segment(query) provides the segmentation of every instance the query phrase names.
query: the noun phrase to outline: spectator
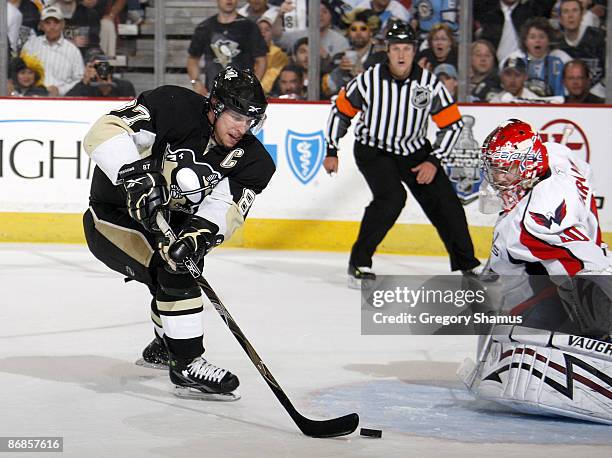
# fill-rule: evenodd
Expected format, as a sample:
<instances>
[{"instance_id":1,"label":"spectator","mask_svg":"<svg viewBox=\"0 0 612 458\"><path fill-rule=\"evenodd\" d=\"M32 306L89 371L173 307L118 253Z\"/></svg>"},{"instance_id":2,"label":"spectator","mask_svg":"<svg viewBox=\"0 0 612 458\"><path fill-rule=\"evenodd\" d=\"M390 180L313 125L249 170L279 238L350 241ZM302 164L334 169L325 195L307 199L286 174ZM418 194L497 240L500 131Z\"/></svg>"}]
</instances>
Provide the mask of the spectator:
<instances>
[{"instance_id":1,"label":"spectator","mask_svg":"<svg viewBox=\"0 0 612 458\"><path fill-rule=\"evenodd\" d=\"M297 19L297 15L296 6L293 0L285 0L277 4L279 8L275 22L273 24L273 39L279 43L284 32L294 31L298 29L303 29L306 27L299 27L300 24L291 23L292 20ZM272 0L268 3L274 3Z\"/></svg>"},{"instance_id":2,"label":"spectator","mask_svg":"<svg viewBox=\"0 0 612 458\"><path fill-rule=\"evenodd\" d=\"M261 18L267 18L271 24L274 24L279 12L279 8L275 6L270 6L266 0L247 0L247 3L242 7L238 9L238 14L239 14L256 23Z\"/></svg>"},{"instance_id":3,"label":"spectator","mask_svg":"<svg viewBox=\"0 0 612 458\"><path fill-rule=\"evenodd\" d=\"M377 15L371 10L360 10L356 9L346 17L346 21L350 23L348 30L348 36L350 48L344 52L336 54L332 60L333 69L323 77L323 93L329 97L338 93L341 87L345 86L350 80L371 66L384 60L386 53L376 53L372 41L373 36L380 27L380 21Z\"/></svg>"},{"instance_id":4,"label":"spectator","mask_svg":"<svg viewBox=\"0 0 612 458\"><path fill-rule=\"evenodd\" d=\"M272 23L268 17L262 17L257 20L257 25L268 47L266 72L261 80L262 86L266 95L270 93L275 82L281 71L288 63L289 59L286 53L272 42Z\"/></svg>"},{"instance_id":5,"label":"spectator","mask_svg":"<svg viewBox=\"0 0 612 458\"><path fill-rule=\"evenodd\" d=\"M498 73L498 68L496 64L495 51L492 44L488 40L478 39L473 42L471 48L471 65L470 86L471 102L490 102L493 97L498 93L502 91L500 84L500 79Z\"/></svg>"},{"instance_id":6,"label":"spectator","mask_svg":"<svg viewBox=\"0 0 612 458\"><path fill-rule=\"evenodd\" d=\"M454 0L414 0L413 6L420 36L425 37L434 25L441 23L447 24L454 34L458 31L458 2Z\"/></svg>"},{"instance_id":7,"label":"spectator","mask_svg":"<svg viewBox=\"0 0 612 458\"><path fill-rule=\"evenodd\" d=\"M533 11L530 4L521 2L518 0L500 0L495 2L485 2L481 1L479 5L475 4L474 10L476 19L479 20L481 28L479 34L479 38L485 39L492 43L497 50L496 55L499 62L504 62L509 55L520 46L518 31L527 19L533 16Z\"/></svg>"},{"instance_id":8,"label":"spectator","mask_svg":"<svg viewBox=\"0 0 612 458\"><path fill-rule=\"evenodd\" d=\"M337 53L342 52L349 48L349 43L345 36L332 28L332 15L330 6L328 0L322 0L320 6L320 16L319 20L320 32L320 55L321 59L328 60ZM301 30L284 32L279 41L279 45L284 49L288 50L294 48L298 40L308 36L308 30L305 29Z\"/></svg>"},{"instance_id":9,"label":"spectator","mask_svg":"<svg viewBox=\"0 0 612 458\"><path fill-rule=\"evenodd\" d=\"M305 84L307 87L307 79L309 59L309 53L308 38L306 37L301 38L295 43L292 54L292 62L296 65L301 68L304 73L305 79Z\"/></svg>"},{"instance_id":10,"label":"spectator","mask_svg":"<svg viewBox=\"0 0 612 458\"><path fill-rule=\"evenodd\" d=\"M23 16L18 7L18 0L8 0L7 5L7 33L9 44L10 54L17 55L19 51L19 34L22 26Z\"/></svg>"},{"instance_id":11,"label":"spectator","mask_svg":"<svg viewBox=\"0 0 612 458\"><path fill-rule=\"evenodd\" d=\"M207 94L216 75L230 64L238 69L252 69L257 78L261 80L266 72L267 46L256 24L237 14L236 6L239 0L217 0L218 14L210 17L197 26L188 49L187 70L194 90L202 95ZM205 84L201 82L199 61L203 54L205 61L204 70L206 79Z\"/></svg>"},{"instance_id":12,"label":"spectator","mask_svg":"<svg viewBox=\"0 0 612 458\"><path fill-rule=\"evenodd\" d=\"M453 99L457 99L458 87L458 76L456 68L452 65L448 64L441 64L434 68L434 73L443 84L453 97Z\"/></svg>"},{"instance_id":13,"label":"spectator","mask_svg":"<svg viewBox=\"0 0 612 458\"><path fill-rule=\"evenodd\" d=\"M583 7L579 0L561 0L560 9L560 23L563 28L563 34L559 48L574 59L582 59L589 67L593 86L592 91L595 95L602 96L604 95L603 87L600 83L604 76L605 62L605 38L602 31L593 27L581 28L581 24L583 13Z\"/></svg>"},{"instance_id":14,"label":"spectator","mask_svg":"<svg viewBox=\"0 0 612 458\"><path fill-rule=\"evenodd\" d=\"M525 86L540 97L559 96L564 96L562 77L564 63L572 59L565 52L558 50L550 51L550 43L553 38L553 31L547 19L537 16L526 21L521 30L521 49L511 53L509 57L515 57L523 59L527 66L528 79Z\"/></svg>"},{"instance_id":15,"label":"spectator","mask_svg":"<svg viewBox=\"0 0 612 458\"><path fill-rule=\"evenodd\" d=\"M458 58L456 42L449 25L441 23L433 26L427 36L428 47L418 53L416 60L419 66L431 71L440 64L445 63L450 64L456 67Z\"/></svg>"},{"instance_id":16,"label":"spectator","mask_svg":"<svg viewBox=\"0 0 612 458\"><path fill-rule=\"evenodd\" d=\"M36 5L30 0L17 0L12 2L18 7L23 17L22 23L22 27L28 28L30 30L25 31L24 34L26 38L24 42L29 38L30 32L36 34L40 20L40 12Z\"/></svg>"},{"instance_id":17,"label":"spectator","mask_svg":"<svg viewBox=\"0 0 612 458\"><path fill-rule=\"evenodd\" d=\"M605 4L606 0L600 0L596 3L591 0L580 0L582 6L583 14L581 22L581 28L585 28L589 26L597 28L601 28L602 24L602 18L605 16L606 8ZM552 10L552 18L551 23L556 30L560 29L559 22L559 13L561 0L557 0Z\"/></svg>"},{"instance_id":18,"label":"spectator","mask_svg":"<svg viewBox=\"0 0 612 458\"><path fill-rule=\"evenodd\" d=\"M82 0L82 4L87 8L95 10L100 18L100 47L106 55L112 58L116 57L117 35L116 25L120 15L126 6L128 0Z\"/></svg>"},{"instance_id":19,"label":"spectator","mask_svg":"<svg viewBox=\"0 0 612 458\"><path fill-rule=\"evenodd\" d=\"M65 95L72 87L80 81L83 76L83 59L77 47L63 37L64 23L62 12L55 4L42 10L40 26L44 34L43 36L33 36L26 42L22 50L28 54L37 56L43 64L45 76L44 83L51 96Z\"/></svg>"},{"instance_id":20,"label":"spectator","mask_svg":"<svg viewBox=\"0 0 612 458\"><path fill-rule=\"evenodd\" d=\"M586 104L593 103L597 104L604 103L604 99L598 97L590 93L591 84L588 66L581 60L577 59L569 62L565 65L563 72L563 82L568 94L565 98L565 103L582 103Z\"/></svg>"},{"instance_id":21,"label":"spectator","mask_svg":"<svg viewBox=\"0 0 612 458\"><path fill-rule=\"evenodd\" d=\"M83 79L70 90L66 95L77 97L135 97L136 95L134 87L130 81L114 78L112 74L113 68L104 52L99 48L90 48L85 59L86 63Z\"/></svg>"},{"instance_id":22,"label":"spectator","mask_svg":"<svg viewBox=\"0 0 612 458\"><path fill-rule=\"evenodd\" d=\"M371 9L377 14L381 22L381 30L386 28L387 24L390 19L397 19L407 23L411 21L411 15L408 9L405 8L401 3L396 0L364 0L357 4L355 8L360 9Z\"/></svg>"},{"instance_id":23,"label":"spectator","mask_svg":"<svg viewBox=\"0 0 612 458\"><path fill-rule=\"evenodd\" d=\"M81 4L77 3L77 0L59 0L53 5L60 8L65 21L64 36L72 41L79 49L84 57L89 48L94 47L98 47L100 42L100 18L98 14L94 9L85 7Z\"/></svg>"},{"instance_id":24,"label":"spectator","mask_svg":"<svg viewBox=\"0 0 612 458\"><path fill-rule=\"evenodd\" d=\"M8 93L12 96L25 96L29 97L42 96L47 96L48 92L43 83L44 79L44 70L42 64L39 59L22 52L20 57L14 58L11 63L11 79L9 83Z\"/></svg>"},{"instance_id":25,"label":"spectator","mask_svg":"<svg viewBox=\"0 0 612 458\"><path fill-rule=\"evenodd\" d=\"M305 99L304 74L302 68L292 64L290 64L282 69L279 76L276 84L277 90L274 95L274 97L281 98L285 98L297 100L301 100Z\"/></svg>"},{"instance_id":26,"label":"spectator","mask_svg":"<svg viewBox=\"0 0 612 458\"><path fill-rule=\"evenodd\" d=\"M309 56L309 51L308 38L304 37L296 41L291 58L291 62L302 69L304 76L304 86L307 87L309 83L308 78ZM330 72L332 68L331 59L321 59L320 70L320 74L323 75Z\"/></svg>"},{"instance_id":27,"label":"spectator","mask_svg":"<svg viewBox=\"0 0 612 458\"><path fill-rule=\"evenodd\" d=\"M492 98L491 102L498 103L507 103L535 99L539 98L536 94L532 92L524 86L527 79L527 68L524 60L512 57L507 59L504 63L501 73L501 82L503 91Z\"/></svg>"}]
</instances>

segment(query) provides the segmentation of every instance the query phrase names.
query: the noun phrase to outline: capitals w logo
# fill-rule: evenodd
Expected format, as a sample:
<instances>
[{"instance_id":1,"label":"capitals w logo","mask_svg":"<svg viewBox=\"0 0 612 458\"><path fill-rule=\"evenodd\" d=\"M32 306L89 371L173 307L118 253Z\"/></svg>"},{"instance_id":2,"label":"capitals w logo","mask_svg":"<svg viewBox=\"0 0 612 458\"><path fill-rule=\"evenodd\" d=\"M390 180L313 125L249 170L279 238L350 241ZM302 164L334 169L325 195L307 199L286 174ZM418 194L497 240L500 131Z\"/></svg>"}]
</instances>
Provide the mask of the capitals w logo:
<instances>
[{"instance_id":1,"label":"capitals w logo","mask_svg":"<svg viewBox=\"0 0 612 458\"><path fill-rule=\"evenodd\" d=\"M563 200L561 204L556 208L554 215L550 212L545 215L535 212L529 212L532 217L536 223L549 229L553 223L560 225L562 221L565 217L567 213L567 210L565 200Z\"/></svg>"},{"instance_id":2,"label":"capitals w logo","mask_svg":"<svg viewBox=\"0 0 612 458\"><path fill-rule=\"evenodd\" d=\"M308 134L304 134L288 130L285 143L287 156L291 171L304 185L314 178L321 166L324 156L324 134L322 130Z\"/></svg>"}]
</instances>

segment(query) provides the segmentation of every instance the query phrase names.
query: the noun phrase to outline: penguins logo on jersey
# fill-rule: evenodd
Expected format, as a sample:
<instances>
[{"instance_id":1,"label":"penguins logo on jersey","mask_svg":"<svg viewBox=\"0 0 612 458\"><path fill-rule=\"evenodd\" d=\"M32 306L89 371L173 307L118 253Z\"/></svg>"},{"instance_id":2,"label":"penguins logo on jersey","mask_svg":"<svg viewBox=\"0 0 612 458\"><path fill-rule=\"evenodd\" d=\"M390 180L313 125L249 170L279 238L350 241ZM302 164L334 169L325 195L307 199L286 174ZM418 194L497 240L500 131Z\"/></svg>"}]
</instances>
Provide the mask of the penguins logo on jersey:
<instances>
[{"instance_id":1,"label":"penguins logo on jersey","mask_svg":"<svg viewBox=\"0 0 612 458\"><path fill-rule=\"evenodd\" d=\"M418 15L419 20L430 20L433 16L433 8L432 4L430 0L421 0L416 7Z\"/></svg>"},{"instance_id":2,"label":"penguins logo on jersey","mask_svg":"<svg viewBox=\"0 0 612 458\"><path fill-rule=\"evenodd\" d=\"M228 66L231 62L233 58L239 55L241 51L237 42L228 39L224 37L217 40L209 45L213 51L215 55L215 62L221 64L224 68Z\"/></svg>"},{"instance_id":3,"label":"penguins logo on jersey","mask_svg":"<svg viewBox=\"0 0 612 458\"><path fill-rule=\"evenodd\" d=\"M209 164L202 162L198 162L195 158L195 153L189 149L179 149L173 152L168 145L166 150L163 173L169 185L170 193L170 209L191 213L195 212L204 199L220 181L223 178L221 174L213 170Z\"/></svg>"}]
</instances>

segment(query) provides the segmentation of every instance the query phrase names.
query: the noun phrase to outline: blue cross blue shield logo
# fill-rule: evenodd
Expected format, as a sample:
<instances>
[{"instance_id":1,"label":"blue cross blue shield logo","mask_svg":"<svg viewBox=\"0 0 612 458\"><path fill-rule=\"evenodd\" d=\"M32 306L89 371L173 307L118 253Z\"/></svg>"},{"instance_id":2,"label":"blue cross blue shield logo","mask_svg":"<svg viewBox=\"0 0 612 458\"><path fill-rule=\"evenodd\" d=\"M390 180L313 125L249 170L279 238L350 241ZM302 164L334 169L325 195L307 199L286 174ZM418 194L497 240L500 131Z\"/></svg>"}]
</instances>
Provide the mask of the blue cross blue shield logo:
<instances>
[{"instance_id":1,"label":"blue cross blue shield logo","mask_svg":"<svg viewBox=\"0 0 612 458\"><path fill-rule=\"evenodd\" d=\"M287 130L285 143L287 156L291 171L304 185L314 178L321 166L324 156L324 135L322 130L313 133L305 134Z\"/></svg>"}]
</instances>

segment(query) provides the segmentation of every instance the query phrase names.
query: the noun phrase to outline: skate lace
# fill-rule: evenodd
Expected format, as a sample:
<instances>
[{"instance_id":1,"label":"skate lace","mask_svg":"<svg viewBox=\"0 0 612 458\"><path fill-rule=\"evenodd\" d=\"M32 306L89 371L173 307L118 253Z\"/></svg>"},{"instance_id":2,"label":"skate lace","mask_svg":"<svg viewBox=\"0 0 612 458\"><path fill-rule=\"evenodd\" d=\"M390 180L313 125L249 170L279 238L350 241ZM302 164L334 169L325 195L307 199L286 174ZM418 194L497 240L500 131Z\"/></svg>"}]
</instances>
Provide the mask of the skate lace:
<instances>
[{"instance_id":1,"label":"skate lace","mask_svg":"<svg viewBox=\"0 0 612 458\"><path fill-rule=\"evenodd\" d=\"M203 358L198 358L188 365L189 371L191 374L197 377L215 382L219 382L225 375L228 371L224 369L218 367L210 363Z\"/></svg>"}]
</instances>

